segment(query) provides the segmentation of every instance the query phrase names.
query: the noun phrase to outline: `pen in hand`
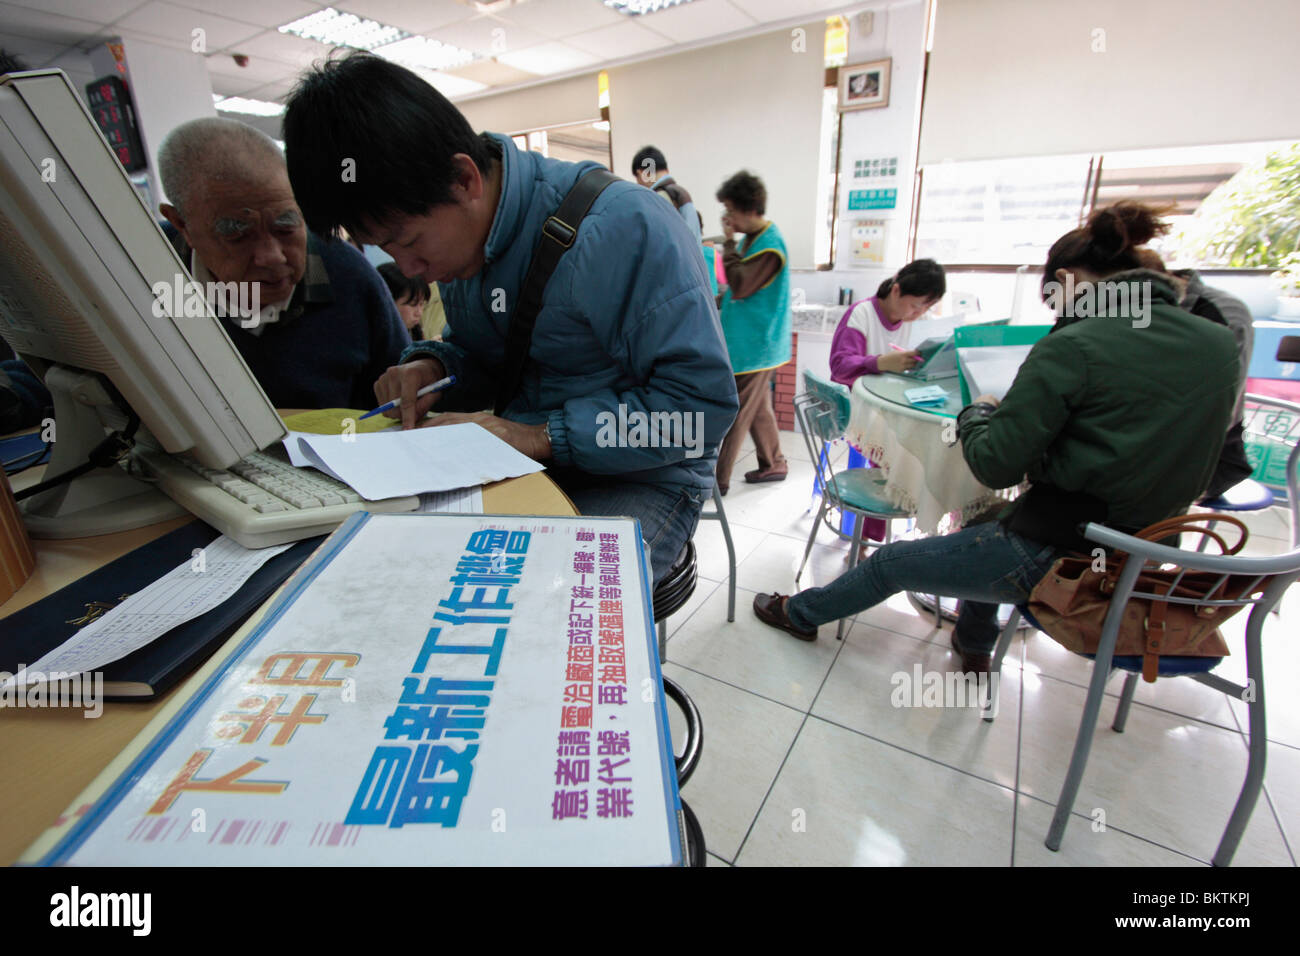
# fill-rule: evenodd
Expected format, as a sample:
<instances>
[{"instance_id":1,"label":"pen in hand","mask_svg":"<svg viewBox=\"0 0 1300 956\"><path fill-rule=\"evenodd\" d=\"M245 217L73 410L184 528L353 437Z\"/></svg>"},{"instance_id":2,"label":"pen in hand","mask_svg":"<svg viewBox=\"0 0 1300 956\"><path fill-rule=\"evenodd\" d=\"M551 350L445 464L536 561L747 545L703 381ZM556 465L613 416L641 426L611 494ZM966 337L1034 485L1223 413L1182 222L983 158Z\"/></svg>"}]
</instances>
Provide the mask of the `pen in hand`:
<instances>
[{"instance_id":1,"label":"pen in hand","mask_svg":"<svg viewBox=\"0 0 1300 956\"><path fill-rule=\"evenodd\" d=\"M457 382L455 375L449 375L443 379L419 389L416 394L417 399L429 394L446 389ZM361 416L359 421L400 406L402 402L400 397L373 409Z\"/></svg>"}]
</instances>

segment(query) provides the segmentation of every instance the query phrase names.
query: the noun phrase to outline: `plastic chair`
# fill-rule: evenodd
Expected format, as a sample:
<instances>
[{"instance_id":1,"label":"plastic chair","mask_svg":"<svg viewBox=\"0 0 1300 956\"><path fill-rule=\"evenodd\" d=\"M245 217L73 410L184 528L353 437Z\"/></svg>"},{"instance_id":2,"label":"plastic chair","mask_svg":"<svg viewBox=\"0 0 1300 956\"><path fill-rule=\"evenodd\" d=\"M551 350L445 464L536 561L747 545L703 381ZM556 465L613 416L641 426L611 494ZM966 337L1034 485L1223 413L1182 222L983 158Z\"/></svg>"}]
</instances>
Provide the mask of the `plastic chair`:
<instances>
[{"instance_id":1,"label":"plastic chair","mask_svg":"<svg viewBox=\"0 0 1300 956\"><path fill-rule=\"evenodd\" d=\"M910 513L893 505L884 492L885 480L878 469L855 468L835 473L830 463L829 446L843 436L849 417L849 398L845 389L805 371L805 392L794 398L795 409L812 464L823 489L822 502L815 520L795 580L799 579L810 555L818 531L830 508L836 508L854 515L854 531L849 560L850 570L857 564L861 548L864 521L868 516L885 520L885 544L889 539L889 519L910 517ZM837 639L842 639L845 622L842 618L837 629Z\"/></svg>"},{"instance_id":2,"label":"plastic chair","mask_svg":"<svg viewBox=\"0 0 1300 956\"><path fill-rule=\"evenodd\" d=\"M722 500L720 489L715 480L715 486L712 495L715 511L701 511L700 520L715 520L720 522L729 558L729 573L728 622L735 622L736 572L736 559L734 545Z\"/></svg>"},{"instance_id":3,"label":"plastic chair","mask_svg":"<svg viewBox=\"0 0 1300 956\"><path fill-rule=\"evenodd\" d=\"M1264 688L1260 636L1267 614L1281 599L1287 588L1300 576L1300 546L1283 555L1264 557L1224 556L1185 551L1132 537L1092 522L1084 528L1084 537L1102 546L1137 557L1126 562L1119 577L1104 624L1071 761L1045 843L1050 850L1058 850L1082 780L1097 723L1106 683L1113 667L1128 671L1112 727L1117 732L1123 732L1142 664L1142 657L1113 655L1123 610L1130 597L1156 597L1133 589L1136 578L1146 564L1173 566L1181 570L1258 576L1254 584L1241 595L1226 599L1167 598L1170 602L1188 605L1252 605L1246 625L1247 688L1209 672L1222 658L1161 657L1159 671L1160 676L1184 676L1248 702L1249 724L1249 760L1245 781L1212 862L1217 866L1229 865L1262 789L1267 749ZM1018 608L1001 634L994 656L993 671L998 672L1024 608ZM1250 593L1267 580L1264 592L1253 598ZM986 709L985 721L993 721Z\"/></svg>"}]
</instances>

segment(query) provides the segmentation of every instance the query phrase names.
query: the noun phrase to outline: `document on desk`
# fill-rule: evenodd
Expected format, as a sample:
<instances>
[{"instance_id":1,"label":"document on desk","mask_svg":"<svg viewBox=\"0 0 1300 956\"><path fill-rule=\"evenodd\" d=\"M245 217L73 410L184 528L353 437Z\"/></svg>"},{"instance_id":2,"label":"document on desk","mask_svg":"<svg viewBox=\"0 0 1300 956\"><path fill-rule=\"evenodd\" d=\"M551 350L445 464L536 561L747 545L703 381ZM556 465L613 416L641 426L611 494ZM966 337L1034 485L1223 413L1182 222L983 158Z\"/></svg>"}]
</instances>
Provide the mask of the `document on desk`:
<instances>
[{"instance_id":1,"label":"document on desk","mask_svg":"<svg viewBox=\"0 0 1300 956\"><path fill-rule=\"evenodd\" d=\"M626 518L358 513L321 545L254 629L172 716L133 741L119 770L104 774L84 799L93 805L34 844L26 859L47 864L98 865L679 865L683 859L680 807L652 613L647 560L638 522ZM207 831L197 834L190 822L201 808Z\"/></svg>"},{"instance_id":2,"label":"document on desk","mask_svg":"<svg viewBox=\"0 0 1300 956\"><path fill-rule=\"evenodd\" d=\"M470 487L541 471L542 466L477 424L463 423L401 431L388 431L367 435L302 435L298 437L299 450L311 465L347 484L367 501Z\"/></svg>"},{"instance_id":3,"label":"document on desk","mask_svg":"<svg viewBox=\"0 0 1300 956\"><path fill-rule=\"evenodd\" d=\"M190 562L182 564L134 594L96 620L81 628L72 638L6 680L1 686L42 683L53 673L89 673L122 658L182 624L224 603L270 558L290 548L291 544L255 550L246 548L223 535L192 555Z\"/></svg>"},{"instance_id":4,"label":"document on desk","mask_svg":"<svg viewBox=\"0 0 1300 956\"><path fill-rule=\"evenodd\" d=\"M982 394L994 395L1000 402L1009 390L1021 366L1029 355L1033 345L1009 345L957 349L958 362L972 400Z\"/></svg>"}]
</instances>

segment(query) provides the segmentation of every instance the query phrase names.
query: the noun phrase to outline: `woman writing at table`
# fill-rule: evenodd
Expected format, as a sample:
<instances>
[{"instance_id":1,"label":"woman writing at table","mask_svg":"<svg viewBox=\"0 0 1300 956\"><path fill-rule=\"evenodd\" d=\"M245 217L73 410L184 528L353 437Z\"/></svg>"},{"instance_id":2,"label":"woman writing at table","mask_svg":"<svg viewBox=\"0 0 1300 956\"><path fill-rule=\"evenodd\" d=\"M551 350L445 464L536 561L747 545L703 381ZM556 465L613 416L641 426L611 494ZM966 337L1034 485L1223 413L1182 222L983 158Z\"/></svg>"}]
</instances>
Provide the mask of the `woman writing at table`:
<instances>
[{"instance_id":1,"label":"woman writing at table","mask_svg":"<svg viewBox=\"0 0 1300 956\"><path fill-rule=\"evenodd\" d=\"M1086 226L1063 235L1049 250L1041 294L1059 316L1050 333L1035 344L1003 400L983 394L961 412L957 425L964 459L977 479L991 488L1011 488L1027 476L1031 486L992 522L973 525L951 535L887 544L830 585L793 595L757 595L753 607L759 619L805 640L816 640L818 626L872 607L901 590L963 598L952 640L965 671L988 671L998 632L995 616L997 603L1023 603L1059 555L1092 549L1076 530L1084 522L1100 522L1128 534L1183 511L1202 493L1213 471L1234 407L1239 371L1233 332L1178 308L1178 295L1166 276L1140 267L1138 247L1169 228L1146 206L1126 201L1093 214Z\"/></svg>"},{"instance_id":2,"label":"woman writing at table","mask_svg":"<svg viewBox=\"0 0 1300 956\"><path fill-rule=\"evenodd\" d=\"M830 366L832 381L851 387L860 375L906 371L917 364L920 355L914 350L901 350L908 338L908 324L923 316L946 292L944 269L932 259L920 259L909 264L879 286L876 296L858 303L845 313L837 328L831 345Z\"/></svg>"}]
</instances>

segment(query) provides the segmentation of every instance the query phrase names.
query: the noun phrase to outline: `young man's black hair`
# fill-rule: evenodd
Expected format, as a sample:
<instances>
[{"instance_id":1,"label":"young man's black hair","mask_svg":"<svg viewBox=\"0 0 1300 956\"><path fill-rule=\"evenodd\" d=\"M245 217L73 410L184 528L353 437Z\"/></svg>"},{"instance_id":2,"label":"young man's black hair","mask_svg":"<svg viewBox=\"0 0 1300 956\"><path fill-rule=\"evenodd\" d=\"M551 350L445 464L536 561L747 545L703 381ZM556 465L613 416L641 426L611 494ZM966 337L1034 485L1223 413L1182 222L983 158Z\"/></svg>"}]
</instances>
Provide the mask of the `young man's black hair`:
<instances>
[{"instance_id":1,"label":"young man's black hair","mask_svg":"<svg viewBox=\"0 0 1300 956\"><path fill-rule=\"evenodd\" d=\"M420 276L406 277L394 262L385 262L377 267L377 271L386 284L396 303L408 299L417 304L427 301L430 296L429 284Z\"/></svg>"},{"instance_id":2,"label":"young man's black hair","mask_svg":"<svg viewBox=\"0 0 1300 956\"><path fill-rule=\"evenodd\" d=\"M715 198L721 202L729 202L737 209L743 212L754 213L761 216L765 214L766 188L760 179L747 171L742 170L726 180L718 190Z\"/></svg>"},{"instance_id":3,"label":"young man's black hair","mask_svg":"<svg viewBox=\"0 0 1300 956\"><path fill-rule=\"evenodd\" d=\"M634 179L640 181L642 172L649 170L653 175L650 184L667 170L668 165L663 153L655 147L647 145L641 148L634 156L632 162L632 172Z\"/></svg>"},{"instance_id":4,"label":"young man's black hair","mask_svg":"<svg viewBox=\"0 0 1300 956\"><path fill-rule=\"evenodd\" d=\"M451 187L455 177L454 154L465 154L486 174L497 147L475 133L463 115L436 89L413 72L374 55L359 51L312 68L299 82L288 98L283 127L286 159L292 187L309 229L321 235L336 235L340 226L355 234L400 215L420 216L435 206L452 202Z\"/></svg>"},{"instance_id":5,"label":"young man's black hair","mask_svg":"<svg viewBox=\"0 0 1300 956\"><path fill-rule=\"evenodd\" d=\"M27 71L29 68L21 59L5 50L0 48L0 75L4 75L10 73Z\"/></svg>"}]
</instances>

